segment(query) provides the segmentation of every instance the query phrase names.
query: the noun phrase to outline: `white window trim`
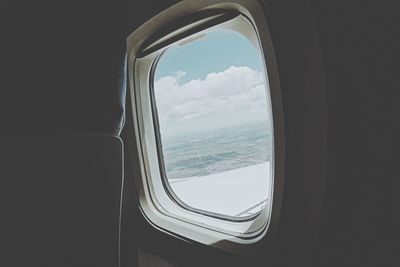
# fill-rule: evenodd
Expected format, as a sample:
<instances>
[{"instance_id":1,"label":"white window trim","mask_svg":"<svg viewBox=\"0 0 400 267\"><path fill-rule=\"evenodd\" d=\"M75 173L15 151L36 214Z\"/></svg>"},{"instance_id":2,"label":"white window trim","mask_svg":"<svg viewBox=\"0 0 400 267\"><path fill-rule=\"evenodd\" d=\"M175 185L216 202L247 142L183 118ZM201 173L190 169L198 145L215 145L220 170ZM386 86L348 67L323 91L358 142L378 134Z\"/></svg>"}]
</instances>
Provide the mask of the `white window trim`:
<instances>
[{"instance_id":1,"label":"white window trim","mask_svg":"<svg viewBox=\"0 0 400 267\"><path fill-rule=\"evenodd\" d=\"M145 218L157 229L176 236L221 248L230 251L241 251L260 240L268 240L275 228L279 216L283 177L283 125L279 83L271 41L261 6L255 1L238 0L234 1L208 0L203 1L187 0L179 3L161 13L137 29L128 39L128 70L137 150L130 153L137 153L140 164L136 177L142 177L136 183L140 207ZM203 18L187 27L188 28L217 20L218 24L213 26L207 25L207 30L214 27L231 29L243 34L256 45L261 44L267 76L267 96L271 95L271 101L274 134L273 141L274 147L271 178L272 176L270 198L266 206L258 216L244 221L231 221L213 217L184 208L171 199L164 187L160 173L153 119L152 99L150 91L150 77L153 64L164 49L173 43L194 38L203 31L201 30L182 38L181 33L188 32L184 27L164 34L149 43L153 36L161 31L167 25L174 25L177 18L190 16L202 12L215 11L214 15ZM228 21L221 21L222 13L241 13L234 18L230 17Z\"/></svg>"}]
</instances>

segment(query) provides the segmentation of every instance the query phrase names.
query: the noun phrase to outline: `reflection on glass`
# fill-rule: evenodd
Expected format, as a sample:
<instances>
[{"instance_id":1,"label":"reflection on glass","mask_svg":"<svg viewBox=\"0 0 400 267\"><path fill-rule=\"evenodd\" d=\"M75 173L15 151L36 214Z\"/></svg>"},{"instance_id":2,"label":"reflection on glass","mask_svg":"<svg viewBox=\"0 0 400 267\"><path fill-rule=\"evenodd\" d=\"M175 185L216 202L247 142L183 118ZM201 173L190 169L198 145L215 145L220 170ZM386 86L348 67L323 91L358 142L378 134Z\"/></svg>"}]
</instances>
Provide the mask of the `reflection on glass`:
<instances>
[{"instance_id":1,"label":"reflection on glass","mask_svg":"<svg viewBox=\"0 0 400 267\"><path fill-rule=\"evenodd\" d=\"M268 88L260 52L248 39L236 32L227 30L213 30L201 38L181 46L177 44L167 49L156 65L154 76L154 94L161 140L161 151L164 161L166 179L179 201L188 207L208 213L237 218L244 218L256 214L264 208L269 199L271 179L272 141L271 110L268 98Z\"/></svg>"}]
</instances>

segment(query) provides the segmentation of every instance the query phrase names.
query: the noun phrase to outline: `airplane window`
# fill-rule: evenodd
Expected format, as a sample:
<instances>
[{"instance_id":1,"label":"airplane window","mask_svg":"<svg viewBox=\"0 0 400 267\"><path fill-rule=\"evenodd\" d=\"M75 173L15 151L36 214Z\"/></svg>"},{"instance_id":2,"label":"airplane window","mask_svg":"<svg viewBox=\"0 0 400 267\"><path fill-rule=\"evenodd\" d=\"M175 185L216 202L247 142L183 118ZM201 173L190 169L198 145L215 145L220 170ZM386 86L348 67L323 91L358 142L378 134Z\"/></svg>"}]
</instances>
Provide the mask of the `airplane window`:
<instances>
[{"instance_id":1,"label":"airplane window","mask_svg":"<svg viewBox=\"0 0 400 267\"><path fill-rule=\"evenodd\" d=\"M236 0L237 5L223 0L183 0L146 22L127 38L127 62L129 78L129 98L133 112L128 114L127 125L132 134L127 141L127 151L135 164L132 168L134 175L139 207L152 226L173 236L180 237L234 253L256 248L248 245L270 238L277 228L281 206L284 163L283 115L279 80L275 57L266 19L257 1Z\"/></svg>"},{"instance_id":2,"label":"airplane window","mask_svg":"<svg viewBox=\"0 0 400 267\"><path fill-rule=\"evenodd\" d=\"M179 42L169 47L160 55L153 69L153 106L155 117L155 126L157 130L159 158L164 185L174 200L184 208L214 217L231 220L245 220L258 215L271 200L270 189L272 183L273 137L272 115L268 84L262 56L260 48L238 32L226 29L214 29L183 42Z\"/></svg>"}]
</instances>

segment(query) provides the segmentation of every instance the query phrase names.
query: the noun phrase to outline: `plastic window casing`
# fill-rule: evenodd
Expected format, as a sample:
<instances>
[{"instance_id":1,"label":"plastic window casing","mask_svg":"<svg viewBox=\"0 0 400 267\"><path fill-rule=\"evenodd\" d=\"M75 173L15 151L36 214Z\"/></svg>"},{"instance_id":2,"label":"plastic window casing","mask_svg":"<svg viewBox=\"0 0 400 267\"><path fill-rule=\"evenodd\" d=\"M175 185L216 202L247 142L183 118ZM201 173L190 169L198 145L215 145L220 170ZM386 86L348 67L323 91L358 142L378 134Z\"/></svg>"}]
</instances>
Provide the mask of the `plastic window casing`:
<instances>
[{"instance_id":1,"label":"plastic window casing","mask_svg":"<svg viewBox=\"0 0 400 267\"><path fill-rule=\"evenodd\" d=\"M279 215L283 173L283 142L281 138L276 138L278 134L283 132L279 82L272 46L269 36L268 28L262 27L261 31L259 25L266 26L265 17L260 12L261 7L255 1L225 1L208 0L204 1L183 1L158 15L167 18L175 9L187 16L204 10L211 11L215 10L218 23L211 25L180 38L173 38L183 34L178 31L170 32L149 45L144 42L140 45L134 41L144 35L148 37L141 40L148 40L161 28L154 23L149 26L145 24L131 35L128 39L128 71L133 114L133 121L137 145L137 152L140 165L139 178L136 182L138 193L140 208L145 218L156 228L169 234L188 240L193 240L207 245L211 245L229 251L240 251L262 239L272 230L271 223L276 224ZM160 153L157 141L160 137L157 128L152 92L152 78L153 69L159 57L170 45L191 39L211 29L228 29L238 32L246 37L256 46L260 47L261 55L264 59L266 90L267 100L272 110L273 148L271 166L271 190L267 204L263 210L257 215L240 220L218 216L213 216L207 212L191 209L177 202L173 193L168 189L160 168Z\"/></svg>"}]
</instances>

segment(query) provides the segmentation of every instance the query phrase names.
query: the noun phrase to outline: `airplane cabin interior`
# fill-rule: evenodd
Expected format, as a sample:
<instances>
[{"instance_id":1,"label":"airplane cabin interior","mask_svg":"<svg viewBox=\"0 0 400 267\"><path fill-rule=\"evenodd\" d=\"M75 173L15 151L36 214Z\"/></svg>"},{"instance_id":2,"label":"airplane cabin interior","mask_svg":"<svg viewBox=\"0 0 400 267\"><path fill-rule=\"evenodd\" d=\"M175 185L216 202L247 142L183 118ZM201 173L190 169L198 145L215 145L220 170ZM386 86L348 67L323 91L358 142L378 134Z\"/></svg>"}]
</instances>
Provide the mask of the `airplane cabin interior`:
<instances>
[{"instance_id":1,"label":"airplane cabin interior","mask_svg":"<svg viewBox=\"0 0 400 267\"><path fill-rule=\"evenodd\" d=\"M0 124L1 255L0 266L109 267L247 266L296 267L399 267L398 195L396 191L398 172L395 139L400 113L398 109L400 25L396 4L390 1L274 0L192 0L36 1L2 0L0 4Z\"/></svg>"}]
</instances>

